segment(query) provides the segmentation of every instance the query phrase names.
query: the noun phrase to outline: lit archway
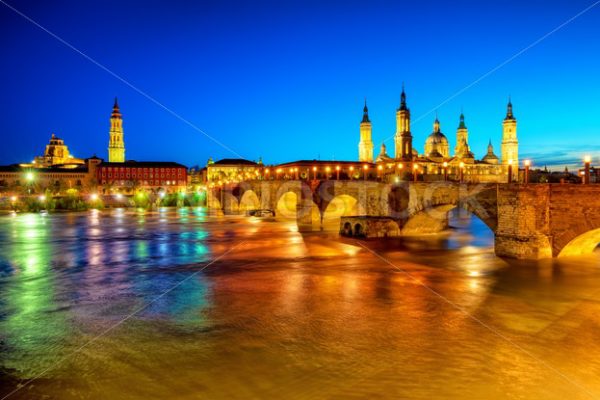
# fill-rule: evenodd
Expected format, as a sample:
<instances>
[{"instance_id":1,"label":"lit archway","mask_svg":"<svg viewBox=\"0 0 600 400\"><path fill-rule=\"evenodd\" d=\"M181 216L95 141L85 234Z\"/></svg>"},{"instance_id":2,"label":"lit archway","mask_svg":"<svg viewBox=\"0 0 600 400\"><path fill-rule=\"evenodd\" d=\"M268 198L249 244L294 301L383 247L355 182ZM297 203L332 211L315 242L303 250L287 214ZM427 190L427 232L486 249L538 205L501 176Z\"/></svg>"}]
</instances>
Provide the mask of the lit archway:
<instances>
[{"instance_id":1,"label":"lit archway","mask_svg":"<svg viewBox=\"0 0 600 400\"><path fill-rule=\"evenodd\" d=\"M588 254L592 253L600 243L600 228L589 231L578 236L573 239L562 249L558 255L558 257L570 256L574 256Z\"/></svg>"},{"instance_id":2,"label":"lit archway","mask_svg":"<svg viewBox=\"0 0 600 400\"><path fill-rule=\"evenodd\" d=\"M324 230L339 231L340 225L340 218L343 216L347 216L358 215L358 206L356 198L349 195L338 195L331 200L322 214L322 225Z\"/></svg>"},{"instance_id":3,"label":"lit archway","mask_svg":"<svg viewBox=\"0 0 600 400\"><path fill-rule=\"evenodd\" d=\"M276 207L276 216L279 217L289 219L296 219L297 211L297 194L293 192L289 191L281 196L278 201Z\"/></svg>"},{"instance_id":4,"label":"lit archway","mask_svg":"<svg viewBox=\"0 0 600 400\"><path fill-rule=\"evenodd\" d=\"M260 202L258 197L256 193L252 190L245 191L240 200L239 205L240 212L244 213L250 210L255 210L260 208Z\"/></svg>"}]
</instances>

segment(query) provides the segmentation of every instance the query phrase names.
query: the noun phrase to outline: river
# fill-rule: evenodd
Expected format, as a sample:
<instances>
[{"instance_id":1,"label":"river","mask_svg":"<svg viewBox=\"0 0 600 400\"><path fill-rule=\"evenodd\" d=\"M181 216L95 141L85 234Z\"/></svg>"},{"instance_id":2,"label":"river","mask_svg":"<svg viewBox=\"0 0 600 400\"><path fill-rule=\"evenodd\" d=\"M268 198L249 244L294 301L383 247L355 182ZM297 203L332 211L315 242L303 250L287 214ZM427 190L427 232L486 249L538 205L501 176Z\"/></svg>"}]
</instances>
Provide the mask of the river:
<instances>
[{"instance_id":1,"label":"river","mask_svg":"<svg viewBox=\"0 0 600 400\"><path fill-rule=\"evenodd\" d=\"M355 242L332 233L300 234L292 222L242 217L211 217L201 208L146 212L119 210L52 215L30 214L0 216L0 397L67 399L139 399L162 398L195 399L352 399L375 398L430 399L586 399L600 397L600 255L533 262L506 260L493 255L493 233L476 218L455 213L449 234L416 239Z\"/></svg>"}]
</instances>

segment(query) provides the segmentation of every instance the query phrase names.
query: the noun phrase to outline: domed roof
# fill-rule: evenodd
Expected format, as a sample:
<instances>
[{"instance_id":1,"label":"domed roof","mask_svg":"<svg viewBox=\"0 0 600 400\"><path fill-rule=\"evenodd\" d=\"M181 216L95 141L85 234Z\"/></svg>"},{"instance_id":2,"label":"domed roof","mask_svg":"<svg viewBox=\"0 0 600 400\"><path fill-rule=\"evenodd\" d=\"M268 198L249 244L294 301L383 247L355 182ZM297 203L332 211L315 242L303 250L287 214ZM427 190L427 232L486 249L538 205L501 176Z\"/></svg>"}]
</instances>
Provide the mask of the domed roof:
<instances>
[{"instance_id":1,"label":"domed roof","mask_svg":"<svg viewBox=\"0 0 600 400\"><path fill-rule=\"evenodd\" d=\"M426 140L426 143L431 144L447 144L448 140L446 136L440 131L436 132L432 132L428 137Z\"/></svg>"},{"instance_id":2,"label":"domed roof","mask_svg":"<svg viewBox=\"0 0 600 400\"><path fill-rule=\"evenodd\" d=\"M492 144L490 139L490 141L488 145L488 151L486 155L482 158L482 161L489 163L496 163L500 160L499 159L494 153Z\"/></svg>"},{"instance_id":3,"label":"domed roof","mask_svg":"<svg viewBox=\"0 0 600 400\"><path fill-rule=\"evenodd\" d=\"M445 135L441 132L439 120L438 121L437 116L434 122L433 131L428 137L426 140L426 144L432 145L443 144L448 144L448 140Z\"/></svg>"}]
</instances>

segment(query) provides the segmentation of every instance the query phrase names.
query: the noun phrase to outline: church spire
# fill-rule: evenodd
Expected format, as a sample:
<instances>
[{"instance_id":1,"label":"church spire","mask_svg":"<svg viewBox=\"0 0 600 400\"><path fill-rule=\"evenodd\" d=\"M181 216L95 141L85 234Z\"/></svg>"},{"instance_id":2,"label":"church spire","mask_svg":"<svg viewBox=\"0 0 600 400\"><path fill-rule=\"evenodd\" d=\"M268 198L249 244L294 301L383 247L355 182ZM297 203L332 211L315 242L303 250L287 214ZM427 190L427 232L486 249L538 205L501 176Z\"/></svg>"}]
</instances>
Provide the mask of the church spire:
<instances>
[{"instance_id":1,"label":"church spire","mask_svg":"<svg viewBox=\"0 0 600 400\"><path fill-rule=\"evenodd\" d=\"M120 112L120 107L119 109L118 101L117 97L115 97L112 114L111 117L114 118L119 118L119 120L122 116Z\"/></svg>"},{"instance_id":2,"label":"church spire","mask_svg":"<svg viewBox=\"0 0 600 400\"><path fill-rule=\"evenodd\" d=\"M512 104L510 94L509 97L507 107L507 112L505 120L506 119L515 119L513 113Z\"/></svg>"},{"instance_id":3,"label":"church spire","mask_svg":"<svg viewBox=\"0 0 600 400\"><path fill-rule=\"evenodd\" d=\"M436 112L436 117L434 122L433 129L434 133L439 133L440 131L440 123L438 119L437 110Z\"/></svg>"},{"instance_id":4,"label":"church spire","mask_svg":"<svg viewBox=\"0 0 600 400\"><path fill-rule=\"evenodd\" d=\"M462 110L459 118L460 120L459 124L458 129L467 129L464 119L464 115Z\"/></svg>"},{"instance_id":5,"label":"church spire","mask_svg":"<svg viewBox=\"0 0 600 400\"><path fill-rule=\"evenodd\" d=\"M405 92L404 83L402 85L402 90L400 98L400 105L399 110L407 110L406 96Z\"/></svg>"},{"instance_id":6,"label":"church spire","mask_svg":"<svg viewBox=\"0 0 600 400\"><path fill-rule=\"evenodd\" d=\"M368 123L370 122L368 114L368 110L366 96L365 98L365 102L363 110L363 117L361 122L364 123Z\"/></svg>"}]
</instances>

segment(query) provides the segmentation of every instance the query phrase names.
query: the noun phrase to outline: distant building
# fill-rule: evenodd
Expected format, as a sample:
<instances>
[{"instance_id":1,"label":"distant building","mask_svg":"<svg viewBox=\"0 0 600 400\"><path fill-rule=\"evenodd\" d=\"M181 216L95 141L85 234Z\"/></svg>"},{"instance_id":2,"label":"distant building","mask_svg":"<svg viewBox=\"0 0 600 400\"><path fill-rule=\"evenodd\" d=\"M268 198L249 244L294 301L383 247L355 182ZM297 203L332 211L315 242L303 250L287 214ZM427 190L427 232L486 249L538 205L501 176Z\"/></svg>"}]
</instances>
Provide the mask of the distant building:
<instances>
[{"instance_id":1,"label":"distant building","mask_svg":"<svg viewBox=\"0 0 600 400\"><path fill-rule=\"evenodd\" d=\"M228 159L223 159L215 162L210 159L208 160L206 168L206 183L228 183L256 179L262 171L263 166L262 159L257 162L239 158Z\"/></svg>"},{"instance_id":2,"label":"distant building","mask_svg":"<svg viewBox=\"0 0 600 400\"><path fill-rule=\"evenodd\" d=\"M51 136L49 143L45 148L44 155L35 157L31 165L33 167L40 168L44 168L56 166L60 166L66 168L73 168L86 162L82 159L76 158L70 153L68 148L65 144L63 139L59 138L53 133Z\"/></svg>"},{"instance_id":3,"label":"distant building","mask_svg":"<svg viewBox=\"0 0 600 400\"><path fill-rule=\"evenodd\" d=\"M110 120L109 142L108 151L108 158L109 162L121 163L125 161L125 149L122 117L118 103L117 98L115 98L113 109Z\"/></svg>"},{"instance_id":4,"label":"distant building","mask_svg":"<svg viewBox=\"0 0 600 400\"><path fill-rule=\"evenodd\" d=\"M113 162L103 162L98 165L96 177L100 188L103 193L119 192L129 194L134 192L139 189L150 190L156 192L161 192L172 193L186 190L188 182L187 173L187 168L183 165L173 162L126 161L117 163Z\"/></svg>"},{"instance_id":5,"label":"distant building","mask_svg":"<svg viewBox=\"0 0 600 400\"><path fill-rule=\"evenodd\" d=\"M438 180L447 175L449 179L457 180L461 178L467 182L503 182L507 180L508 169L512 169L513 181L518 178L519 159L518 154L517 123L510 99L507 105L507 112L503 122L502 131L501 158L495 155L491 140L488 146L487 153L481 160L477 160L468 143L469 136L464 114L461 112L456 133L456 144L454 148L454 155L450 155L450 145L447 136L442 132L440 122L436 115L433 125L433 130L426 139L422 155L413 146L413 137L411 132L410 111L407 105L406 94L403 87L400 98L400 105L396 112L396 131L394 140L395 146L394 157L388 155L385 145L382 145L380 154L374 159L378 169L388 181L392 176L402 179L410 179L414 168L422 180ZM367 108L365 104L360 128L359 161L369 163L373 161L372 150L372 130Z\"/></svg>"},{"instance_id":6,"label":"distant building","mask_svg":"<svg viewBox=\"0 0 600 400\"><path fill-rule=\"evenodd\" d=\"M18 165L0 166L0 192L23 193L42 193L46 191L50 191L57 194L61 194L70 189L75 189L79 191L90 191L96 189L96 168L103 161L97 157L93 157L85 160L84 164L66 168L59 166L55 166L40 168L41 167L33 168L29 166Z\"/></svg>"}]
</instances>

